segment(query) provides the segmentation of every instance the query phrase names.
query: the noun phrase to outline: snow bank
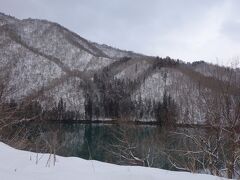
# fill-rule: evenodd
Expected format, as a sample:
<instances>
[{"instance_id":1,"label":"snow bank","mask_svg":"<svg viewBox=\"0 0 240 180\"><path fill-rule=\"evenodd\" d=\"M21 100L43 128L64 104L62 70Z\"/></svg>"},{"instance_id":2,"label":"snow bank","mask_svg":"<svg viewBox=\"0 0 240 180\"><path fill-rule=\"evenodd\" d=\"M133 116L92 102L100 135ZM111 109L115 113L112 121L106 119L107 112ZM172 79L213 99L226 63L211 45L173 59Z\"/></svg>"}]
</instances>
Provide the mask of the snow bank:
<instances>
[{"instance_id":1,"label":"snow bank","mask_svg":"<svg viewBox=\"0 0 240 180\"><path fill-rule=\"evenodd\" d=\"M67 180L65 179L72 180L122 180L171 180L182 179L186 180L190 179L203 180L212 180L221 179L216 177L208 175L193 174L184 172L175 172L153 168L126 166L122 166L99 162L97 161L92 161L74 157L65 157L57 156L55 167L53 164L53 155L48 164L49 154L39 154L25 151L17 150L6 145L0 142L0 179L3 180Z\"/></svg>"}]
</instances>

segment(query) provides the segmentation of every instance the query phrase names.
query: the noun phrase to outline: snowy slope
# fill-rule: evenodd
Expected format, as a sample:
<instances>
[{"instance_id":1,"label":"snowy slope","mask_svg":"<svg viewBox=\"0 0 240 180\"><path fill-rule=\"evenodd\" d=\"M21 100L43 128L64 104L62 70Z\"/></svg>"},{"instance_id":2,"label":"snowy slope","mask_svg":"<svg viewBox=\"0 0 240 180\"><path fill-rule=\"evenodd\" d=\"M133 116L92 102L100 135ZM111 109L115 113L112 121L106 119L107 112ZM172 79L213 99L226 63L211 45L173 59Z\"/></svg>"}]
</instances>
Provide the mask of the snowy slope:
<instances>
[{"instance_id":1,"label":"snowy slope","mask_svg":"<svg viewBox=\"0 0 240 180\"><path fill-rule=\"evenodd\" d=\"M67 180L65 179L77 180L81 179L88 180L136 180L158 180L162 179L167 180L177 180L181 179L188 180L192 179L199 180L212 180L223 179L213 176L209 175L195 174L184 172L176 172L158 169L154 168L150 168L133 166L122 166L99 162L100 161L93 161L72 157L64 157L56 156L56 162L54 166L53 156L46 154L38 154L30 152L17 150L10 147L0 142L0 174L1 180L51 180L55 179L60 180Z\"/></svg>"},{"instance_id":2,"label":"snowy slope","mask_svg":"<svg viewBox=\"0 0 240 180\"><path fill-rule=\"evenodd\" d=\"M42 103L49 107L57 103L60 98L62 98L66 101L67 109L84 111L83 106L84 100L83 93L77 82L81 82L83 78L86 81L90 81L94 72L103 68L114 62L116 60L110 58L89 42L74 33L55 23L49 22L45 20L33 20L35 19L18 20L10 16L0 14L0 21L2 26L0 28L0 69L4 69L9 76L8 89L12 92L4 96L7 100L12 99L19 100L31 95L37 94L42 88L47 89L44 96L50 98L48 102L44 101Z\"/></svg>"},{"instance_id":3,"label":"snowy slope","mask_svg":"<svg viewBox=\"0 0 240 180\"><path fill-rule=\"evenodd\" d=\"M162 68L149 76L142 84L139 89L136 90L132 95L132 99L138 100L139 99L145 100L149 100L153 99L157 101L163 101L164 91L171 96L174 100L178 106L178 122L191 123L203 123L206 111L202 105L201 98L198 97L199 93L198 84L194 82L191 78L176 69L166 68Z\"/></svg>"},{"instance_id":4,"label":"snowy slope","mask_svg":"<svg viewBox=\"0 0 240 180\"><path fill-rule=\"evenodd\" d=\"M136 79L145 71L152 65L151 61L147 60L145 60L141 58L142 59L133 59L131 65L130 63L121 71L114 76L114 78L119 79L132 80L132 81Z\"/></svg>"},{"instance_id":5,"label":"snowy slope","mask_svg":"<svg viewBox=\"0 0 240 180\"><path fill-rule=\"evenodd\" d=\"M0 26L7 24L14 23L18 21L16 18L9 16L6 15L0 12Z\"/></svg>"},{"instance_id":6,"label":"snowy slope","mask_svg":"<svg viewBox=\"0 0 240 180\"><path fill-rule=\"evenodd\" d=\"M164 92L165 91L173 98L177 105L179 110L178 122L196 123L200 123L204 122L206 112L198 95L200 92L205 92L210 87L200 89L196 76L215 77L217 66L213 66L206 63L198 63L187 65L181 62L184 67L190 70L182 70L179 66L170 66L165 63L170 62L171 58L161 58L151 57L91 42L85 39L56 23L45 20L31 19L19 20L13 17L0 13L0 77L7 81L3 83L7 90L3 92L4 101L8 101L11 99L18 101L28 99L38 100L45 109L55 106L61 98L66 104L66 110L79 111L83 119L85 112L84 106L87 95L97 102L104 102L107 98L102 94L107 91L106 95L116 101L116 96L121 96L121 100L129 99L136 101L140 99L147 100L162 101ZM236 77L232 84L240 84L240 70L236 71ZM99 104L98 111L102 111L103 104ZM128 82L126 86L118 87L123 82ZM223 79L226 80L226 74L223 70ZM103 78L95 82L96 77Z\"/></svg>"},{"instance_id":7,"label":"snowy slope","mask_svg":"<svg viewBox=\"0 0 240 180\"><path fill-rule=\"evenodd\" d=\"M116 58L131 57L142 57L143 55L135 53L131 51L126 51L115 48L112 47L104 44L101 45L96 43L92 43L103 52L109 57L112 58Z\"/></svg>"}]
</instances>

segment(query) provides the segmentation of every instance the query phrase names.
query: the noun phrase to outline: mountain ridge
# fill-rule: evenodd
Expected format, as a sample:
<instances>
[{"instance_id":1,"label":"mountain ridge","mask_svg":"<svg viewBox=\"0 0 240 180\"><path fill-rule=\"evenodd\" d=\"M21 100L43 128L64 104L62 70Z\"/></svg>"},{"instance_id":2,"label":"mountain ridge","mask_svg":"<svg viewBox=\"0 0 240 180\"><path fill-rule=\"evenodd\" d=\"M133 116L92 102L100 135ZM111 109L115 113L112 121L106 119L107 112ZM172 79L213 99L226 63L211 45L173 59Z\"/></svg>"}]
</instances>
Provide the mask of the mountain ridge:
<instances>
[{"instance_id":1,"label":"mountain ridge","mask_svg":"<svg viewBox=\"0 0 240 180\"><path fill-rule=\"evenodd\" d=\"M0 17L0 61L2 87L1 102L9 102L13 99L18 103L26 101L32 102L37 101L41 106L42 110L47 111L51 113L56 112L50 119L73 119L77 120L86 119L120 119L129 119L146 121L150 121L158 119L158 112L162 107L165 101L165 105L174 110L174 117L178 122L195 123L202 123L206 116L205 107L201 107L202 99L196 96L201 92L213 91L218 88L219 82L224 80L217 81L214 72L218 70L223 72L226 75L229 69L222 67L217 66L215 67L203 62L188 64L178 60L171 59L170 57L162 58L142 55L134 52L117 49L106 45L102 45L89 41L60 25L46 20L28 19L19 20L13 17L4 15L1 12ZM233 85L239 82L240 76L237 70L231 69L229 70L234 73L235 80L232 84L232 91L238 93L239 88ZM67 113L64 118L62 112L59 116L58 107L61 106L61 110ZM204 68L211 69L207 72Z\"/></svg>"}]
</instances>

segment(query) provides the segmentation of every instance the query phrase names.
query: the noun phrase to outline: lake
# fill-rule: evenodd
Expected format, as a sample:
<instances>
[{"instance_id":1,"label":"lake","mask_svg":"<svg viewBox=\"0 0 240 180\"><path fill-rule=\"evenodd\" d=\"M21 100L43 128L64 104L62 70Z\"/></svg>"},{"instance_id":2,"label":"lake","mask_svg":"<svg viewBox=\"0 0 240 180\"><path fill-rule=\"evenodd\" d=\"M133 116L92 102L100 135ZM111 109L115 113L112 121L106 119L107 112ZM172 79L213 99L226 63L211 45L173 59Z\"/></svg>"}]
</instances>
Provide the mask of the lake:
<instances>
[{"instance_id":1,"label":"lake","mask_svg":"<svg viewBox=\"0 0 240 180\"><path fill-rule=\"evenodd\" d=\"M178 127L170 129L154 125L114 124L92 124L70 123L46 122L30 122L12 127L1 134L1 138L9 142L7 143L18 148L38 152L54 153L58 155L70 157L70 156L79 157L86 159L92 159L122 165L135 165L148 166L171 170L181 170L201 172L206 171L200 162L204 162L208 163L210 157L206 156L206 153L204 153L198 143L192 139L199 136L209 138L209 142L215 142L216 134L210 128L194 127L195 128ZM219 152L218 159L211 159L211 161L217 161L216 166L220 168L224 166L224 158L227 157L225 152L224 157ZM210 148L214 148L214 144L212 144Z\"/></svg>"}]
</instances>

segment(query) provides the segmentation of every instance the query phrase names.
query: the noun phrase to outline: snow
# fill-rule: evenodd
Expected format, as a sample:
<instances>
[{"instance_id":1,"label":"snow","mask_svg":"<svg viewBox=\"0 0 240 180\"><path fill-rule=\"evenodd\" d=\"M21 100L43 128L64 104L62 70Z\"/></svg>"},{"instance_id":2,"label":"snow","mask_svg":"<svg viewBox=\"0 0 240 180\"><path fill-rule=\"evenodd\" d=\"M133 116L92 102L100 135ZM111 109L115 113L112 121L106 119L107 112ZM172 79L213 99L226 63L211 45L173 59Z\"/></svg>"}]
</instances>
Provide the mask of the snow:
<instances>
[{"instance_id":1,"label":"snow","mask_svg":"<svg viewBox=\"0 0 240 180\"><path fill-rule=\"evenodd\" d=\"M90 70L95 70L95 71L105 67L109 65L114 62L115 62L115 60L107 58L101 57L97 58L92 58L85 67L85 70L89 71Z\"/></svg>"},{"instance_id":2,"label":"snow","mask_svg":"<svg viewBox=\"0 0 240 180\"><path fill-rule=\"evenodd\" d=\"M96 47L97 48L101 50L103 52L109 57L112 58L116 58L131 57L140 57L143 55L139 54L129 51L122 50L115 48L112 47L104 44L101 45L96 43L93 43Z\"/></svg>"},{"instance_id":3,"label":"snow","mask_svg":"<svg viewBox=\"0 0 240 180\"><path fill-rule=\"evenodd\" d=\"M150 67L150 62L145 60L138 59L134 62L133 60L133 63L129 64L128 63L126 67L123 67L125 68L113 77L116 79L125 79L132 80L132 81L137 79L140 75Z\"/></svg>"},{"instance_id":4,"label":"snow","mask_svg":"<svg viewBox=\"0 0 240 180\"><path fill-rule=\"evenodd\" d=\"M44 108L52 107L62 98L66 104L68 110L79 111L84 118L84 94L90 93L81 88L81 81L89 82L93 82L93 75L103 74L105 66L111 68L111 74L115 79L136 81L140 82L131 95L131 100L149 100L162 101L164 92L167 92L175 101L179 110L179 114L178 121L186 123L204 123L207 110L202 98L198 94L205 92L205 89L199 89L199 83L187 73L176 68L163 68L156 70L148 71L154 64L156 58L150 57L132 52L118 49L112 47L91 42L82 38L74 33L55 23L44 20L33 20L35 19L19 20L14 18L0 13L0 25L7 24L0 28L0 73L9 78L6 92L3 96L5 101L12 99L19 101L28 96L37 97L38 92L44 89L44 96L38 99ZM219 70L223 71L222 80L227 80L226 69L213 65L203 63L190 67L197 72L210 77L217 77ZM232 82L233 86L240 84L240 71L237 69ZM129 62L122 61L122 57L130 57ZM94 92L100 97L98 90L95 88ZM118 64L116 61L123 62ZM79 73L85 76L77 75Z\"/></svg>"},{"instance_id":5,"label":"snow","mask_svg":"<svg viewBox=\"0 0 240 180\"><path fill-rule=\"evenodd\" d=\"M66 110L73 110L78 112L81 114L81 118L84 119L84 104L85 100L84 93L80 86L81 79L74 77L70 79L68 79L51 89L51 91L45 92L45 96L46 98L45 100L41 100L45 103L44 107L49 108L53 107L55 102L59 102L62 97L63 102L66 103Z\"/></svg>"},{"instance_id":6,"label":"snow","mask_svg":"<svg viewBox=\"0 0 240 180\"><path fill-rule=\"evenodd\" d=\"M141 86L138 91L133 94L133 97L137 99L136 100L140 98L137 96L141 96L141 99L146 100L144 99L149 99L161 100L163 96L165 87L165 84L163 80L163 75L159 73L156 73L151 76L148 77Z\"/></svg>"},{"instance_id":7,"label":"snow","mask_svg":"<svg viewBox=\"0 0 240 180\"><path fill-rule=\"evenodd\" d=\"M10 16L8 16L0 12L0 26L7 24L14 23L17 21L19 21L15 18Z\"/></svg>"},{"instance_id":8,"label":"snow","mask_svg":"<svg viewBox=\"0 0 240 180\"><path fill-rule=\"evenodd\" d=\"M33 95L44 87L46 91L44 95L49 97L48 101L43 99L39 99L44 108L51 107L58 102L61 97L67 104L68 109L80 111L82 115L84 112L84 102L83 91L79 89L81 78L77 77L69 77L64 68L74 71L83 71L87 73L92 73L105 67L116 60L108 58L97 48L86 40L67 30L59 25L43 20L38 20L29 19L25 20L19 20L8 25L12 32L21 38L21 42L16 41L16 38L10 36L8 30L2 29L0 36L0 69L5 69L9 68L9 78L8 89L11 93L5 95L6 100L12 99L19 100L29 95ZM9 17L4 15L0 14L0 24L2 20L8 22ZM58 59L54 62L51 57ZM31 48L27 48L24 44ZM14 89L14 93L10 90Z\"/></svg>"},{"instance_id":9,"label":"snow","mask_svg":"<svg viewBox=\"0 0 240 180\"><path fill-rule=\"evenodd\" d=\"M164 91L166 91L174 100L177 105L178 109L178 123L203 124L205 120L206 111L206 107L202 101L204 100L200 95L200 91L205 93L205 89L199 89L198 83L197 83L188 76L180 71L176 69L170 68L161 68L161 69L150 75L145 80L141 85L139 89L138 89L132 94L131 98L138 101L140 99L145 100L149 100L162 101L163 99Z\"/></svg>"},{"instance_id":10,"label":"snow","mask_svg":"<svg viewBox=\"0 0 240 180\"><path fill-rule=\"evenodd\" d=\"M56 156L56 161L55 166L53 162L53 157L48 154L39 154L31 152L23 151L12 148L5 144L0 142L0 174L1 180L55 180L67 180L65 179L73 180L77 180L81 179L88 180L145 180L158 180L162 179L167 180L173 180L182 179L186 180L190 179L201 180L210 180L223 179L211 175L195 174L184 172L176 172L164 170L153 168L139 167L135 166L122 166L90 160L85 160L80 158L72 157L66 157ZM49 157L51 157L50 161L48 162Z\"/></svg>"}]
</instances>

